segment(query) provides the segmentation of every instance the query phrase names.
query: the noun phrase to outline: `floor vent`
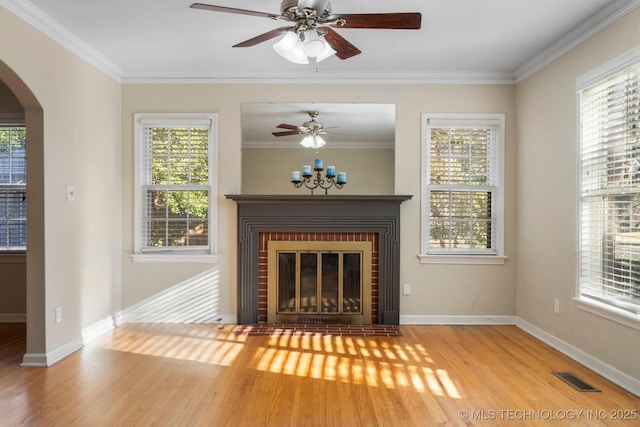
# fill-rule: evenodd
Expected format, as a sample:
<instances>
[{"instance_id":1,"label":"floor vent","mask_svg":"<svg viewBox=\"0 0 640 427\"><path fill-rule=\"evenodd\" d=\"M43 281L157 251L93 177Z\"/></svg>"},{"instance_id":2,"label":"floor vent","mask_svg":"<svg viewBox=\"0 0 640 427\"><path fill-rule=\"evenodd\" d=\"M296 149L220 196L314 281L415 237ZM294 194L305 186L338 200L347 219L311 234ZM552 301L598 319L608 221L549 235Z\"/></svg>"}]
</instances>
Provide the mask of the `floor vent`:
<instances>
[{"instance_id":1,"label":"floor vent","mask_svg":"<svg viewBox=\"0 0 640 427\"><path fill-rule=\"evenodd\" d=\"M344 321L346 320L338 316L311 315L302 315L296 317L296 323L307 324L346 324L351 322Z\"/></svg>"},{"instance_id":2,"label":"floor vent","mask_svg":"<svg viewBox=\"0 0 640 427\"><path fill-rule=\"evenodd\" d=\"M569 372L553 372L554 376L555 375L576 389L583 392L600 392L600 390L583 381L574 374Z\"/></svg>"}]
</instances>

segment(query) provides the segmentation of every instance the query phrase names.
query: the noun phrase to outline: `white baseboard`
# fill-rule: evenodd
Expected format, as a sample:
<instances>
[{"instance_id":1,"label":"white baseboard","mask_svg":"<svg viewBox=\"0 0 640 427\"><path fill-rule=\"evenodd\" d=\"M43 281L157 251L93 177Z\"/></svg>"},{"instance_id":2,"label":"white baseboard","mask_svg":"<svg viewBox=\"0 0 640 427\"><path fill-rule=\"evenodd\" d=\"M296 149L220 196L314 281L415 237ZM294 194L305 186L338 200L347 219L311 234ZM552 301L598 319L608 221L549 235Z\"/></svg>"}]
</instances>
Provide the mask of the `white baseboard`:
<instances>
[{"instance_id":1,"label":"white baseboard","mask_svg":"<svg viewBox=\"0 0 640 427\"><path fill-rule=\"evenodd\" d=\"M47 367L47 355L43 353L27 353L23 356L23 360L20 366L27 367Z\"/></svg>"},{"instance_id":2,"label":"white baseboard","mask_svg":"<svg viewBox=\"0 0 640 427\"><path fill-rule=\"evenodd\" d=\"M83 329L80 336L50 352L46 353L46 366L50 366L78 350L82 348L86 343L90 342L111 331L114 327L114 320L111 316L94 323Z\"/></svg>"},{"instance_id":3,"label":"white baseboard","mask_svg":"<svg viewBox=\"0 0 640 427\"><path fill-rule=\"evenodd\" d=\"M44 353L28 353L23 356L23 360L20 366L31 367L48 367L52 365L80 349L87 343L113 330L114 326L114 322L112 317L108 317L89 326L83 329L81 337L78 337L67 343L57 348L50 352Z\"/></svg>"},{"instance_id":4,"label":"white baseboard","mask_svg":"<svg viewBox=\"0 0 640 427\"><path fill-rule=\"evenodd\" d=\"M26 313L0 313L0 323L26 323L27 320Z\"/></svg>"},{"instance_id":5,"label":"white baseboard","mask_svg":"<svg viewBox=\"0 0 640 427\"><path fill-rule=\"evenodd\" d=\"M516 317L508 315L492 315L482 316L460 315L400 315L400 325L516 325Z\"/></svg>"},{"instance_id":6,"label":"white baseboard","mask_svg":"<svg viewBox=\"0 0 640 427\"><path fill-rule=\"evenodd\" d=\"M79 337L63 345L48 353L28 353L23 356L23 360L20 366L29 367L49 367L76 351L83 347L82 339Z\"/></svg>"},{"instance_id":7,"label":"white baseboard","mask_svg":"<svg viewBox=\"0 0 640 427\"><path fill-rule=\"evenodd\" d=\"M71 341L57 348L52 351L47 353L47 366L50 366L75 352L83 347L82 337L77 337Z\"/></svg>"},{"instance_id":8,"label":"white baseboard","mask_svg":"<svg viewBox=\"0 0 640 427\"><path fill-rule=\"evenodd\" d=\"M557 350L612 382L637 396L640 396L640 379L637 379L594 357L574 346L535 326L518 317L516 320L516 326L538 339Z\"/></svg>"},{"instance_id":9,"label":"white baseboard","mask_svg":"<svg viewBox=\"0 0 640 427\"><path fill-rule=\"evenodd\" d=\"M87 327L82 330L82 340L84 344L86 344L112 331L114 328L115 321L113 317L110 316Z\"/></svg>"}]
</instances>

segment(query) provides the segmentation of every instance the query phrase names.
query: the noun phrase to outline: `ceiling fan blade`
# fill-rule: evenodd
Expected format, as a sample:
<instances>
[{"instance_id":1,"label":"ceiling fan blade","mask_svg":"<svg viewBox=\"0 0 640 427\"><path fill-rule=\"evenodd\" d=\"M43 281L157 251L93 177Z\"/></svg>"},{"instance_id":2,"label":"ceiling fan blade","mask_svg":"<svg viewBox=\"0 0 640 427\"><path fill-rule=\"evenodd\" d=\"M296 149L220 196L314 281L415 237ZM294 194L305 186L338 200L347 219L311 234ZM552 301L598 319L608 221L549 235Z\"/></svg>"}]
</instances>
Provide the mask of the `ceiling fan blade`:
<instances>
[{"instance_id":1,"label":"ceiling fan blade","mask_svg":"<svg viewBox=\"0 0 640 427\"><path fill-rule=\"evenodd\" d=\"M250 47L271 39L276 37L284 33L294 27L280 27L260 35L237 44L232 47Z\"/></svg>"},{"instance_id":2,"label":"ceiling fan blade","mask_svg":"<svg viewBox=\"0 0 640 427\"><path fill-rule=\"evenodd\" d=\"M345 24L338 27L343 28L355 28L378 29L421 29L421 13L375 13L373 14L342 14L334 16L337 18L344 18Z\"/></svg>"},{"instance_id":3,"label":"ceiling fan blade","mask_svg":"<svg viewBox=\"0 0 640 427\"><path fill-rule=\"evenodd\" d=\"M194 3L190 5L190 8L197 9L213 11L230 13L248 15L253 16L266 17L272 19L285 19L283 16L275 14L242 9L233 8L221 6L212 5L200 3Z\"/></svg>"},{"instance_id":4,"label":"ceiling fan blade","mask_svg":"<svg viewBox=\"0 0 640 427\"><path fill-rule=\"evenodd\" d=\"M303 130L298 126L283 123L275 127L279 128L288 129L292 130L301 131Z\"/></svg>"},{"instance_id":5,"label":"ceiling fan blade","mask_svg":"<svg viewBox=\"0 0 640 427\"><path fill-rule=\"evenodd\" d=\"M293 135L299 135L305 133L300 131L295 131L291 130L293 131L274 132L272 134L277 137Z\"/></svg>"},{"instance_id":6,"label":"ceiling fan blade","mask_svg":"<svg viewBox=\"0 0 640 427\"><path fill-rule=\"evenodd\" d=\"M357 55L362 52L330 27L323 27L326 32L325 39L333 49L337 52L336 55L339 58L343 60L350 58Z\"/></svg>"}]
</instances>

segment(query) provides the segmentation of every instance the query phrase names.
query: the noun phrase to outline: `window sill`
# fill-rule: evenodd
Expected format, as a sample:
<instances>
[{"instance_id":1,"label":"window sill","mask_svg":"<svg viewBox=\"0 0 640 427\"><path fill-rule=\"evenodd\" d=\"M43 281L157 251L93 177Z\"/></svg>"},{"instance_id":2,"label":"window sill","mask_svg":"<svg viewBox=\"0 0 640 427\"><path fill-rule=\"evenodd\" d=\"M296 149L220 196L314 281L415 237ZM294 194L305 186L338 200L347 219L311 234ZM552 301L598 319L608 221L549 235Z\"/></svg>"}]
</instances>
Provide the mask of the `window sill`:
<instances>
[{"instance_id":1,"label":"window sill","mask_svg":"<svg viewBox=\"0 0 640 427\"><path fill-rule=\"evenodd\" d=\"M0 263L11 264L22 264L26 263L26 252L12 252L10 253L0 253Z\"/></svg>"},{"instance_id":2,"label":"window sill","mask_svg":"<svg viewBox=\"0 0 640 427\"><path fill-rule=\"evenodd\" d=\"M468 265L500 265L505 264L507 257L505 256L489 255L433 255L419 254L418 258L421 264L445 264Z\"/></svg>"},{"instance_id":3,"label":"window sill","mask_svg":"<svg viewBox=\"0 0 640 427\"><path fill-rule=\"evenodd\" d=\"M190 263L213 264L217 264L219 261L219 255L207 254L183 254L163 253L161 254L132 254L131 257L134 263Z\"/></svg>"},{"instance_id":4,"label":"window sill","mask_svg":"<svg viewBox=\"0 0 640 427\"><path fill-rule=\"evenodd\" d=\"M629 327L640 331L640 315L636 315L627 311L613 307L601 302L585 297L577 297L573 298L576 303L576 307L581 310L612 321Z\"/></svg>"}]
</instances>

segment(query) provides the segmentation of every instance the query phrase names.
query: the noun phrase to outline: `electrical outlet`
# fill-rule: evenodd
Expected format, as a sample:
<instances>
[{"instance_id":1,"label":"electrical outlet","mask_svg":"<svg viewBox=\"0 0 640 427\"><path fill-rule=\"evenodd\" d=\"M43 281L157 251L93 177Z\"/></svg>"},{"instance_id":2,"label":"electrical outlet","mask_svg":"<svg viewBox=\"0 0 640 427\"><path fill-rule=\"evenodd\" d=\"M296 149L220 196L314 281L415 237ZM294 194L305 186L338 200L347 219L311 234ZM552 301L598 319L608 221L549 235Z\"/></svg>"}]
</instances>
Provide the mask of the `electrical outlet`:
<instances>
[{"instance_id":1,"label":"electrical outlet","mask_svg":"<svg viewBox=\"0 0 640 427\"><path fill-rule=\"evenodd\" d=\"M66 189L66 199L67 201L71 201L75 200L75 187L73 186L67 186Z\"/></svg>"},{"instance_id":2,"label":"electrical outlet","mask_svg":"<svg viewBox=\"0 0 640 427\"><path fill-rule=\"evenodd\" d=\"M407 296L410 295L411 295L411 283L403 283L403 295Z\"/></svg>"},{"instance_id":3,"label":"electrical outlet","mask_svg":"<svg viewBox=\"0 0 640 427\"><path fill-rule=\"evenodd\" d=\"M558 298L554 299L554 312L555 314L559 314L560 312L560 302Z\"/></svg>"},{"instance_id":4,"label":"electrical outlet","mask_svg":"<svg viewBox=\"0 0 640 427\"><path fill-rule=\"evenodd\" d=\"M62 320L62 309L59 305L55 310L55 315L56 323L60 323Z\"/></svg>"}]
</instances>

